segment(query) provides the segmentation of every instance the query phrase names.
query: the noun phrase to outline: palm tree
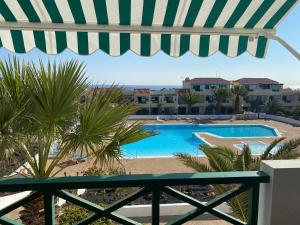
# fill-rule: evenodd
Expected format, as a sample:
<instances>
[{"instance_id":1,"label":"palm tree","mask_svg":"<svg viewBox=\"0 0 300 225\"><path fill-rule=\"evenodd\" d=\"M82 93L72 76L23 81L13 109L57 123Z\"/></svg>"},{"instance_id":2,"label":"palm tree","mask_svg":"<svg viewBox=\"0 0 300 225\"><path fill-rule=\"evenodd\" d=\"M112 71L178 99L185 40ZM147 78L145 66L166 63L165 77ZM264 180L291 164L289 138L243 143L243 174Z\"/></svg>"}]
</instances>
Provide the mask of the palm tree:
<instances>
[{"instance_id":1,"label":"palm tree","mask_svg":"<svg viewBox=\"0 0 300 225\"><path fill-rule=\"evenodd\" d=\"M191 114L192 112L192 106L201 101L200 95L195 91L192 89L188 89L184 95L183 98L184 96L184 101L188 106L188 114Z\"/></svg>"},{"instance_id":2,"label":"palm tree","mask_svg":"<svg viewBox=\"0 0 300 225\"><path fill-rule=\"evenodd\" d=\"M272 114L276 114L281 110L281 106L279 102L275 99L271 100L267 103L267 113Z\"/></svg>"},{"instance_id":3,"label":"palm tree","mask_svg":"<svg viewBox=\"0 0 300 225\"><path fill-rule=\"evenodd\" d=\"M246 96L248 92L244 85L236 84L231 88L231 92L234 98L234 109L236 114L238 114L240 111L240 97L242 97Z\"/></svg>"},{"instance_id":4,"label":"palm tree","mask_svg":"<svg viewBox=\"0 0 300 225\"><path fill-rule=\"evenodd\" d=\"M226 99L230 97L231 95L231 93L229 89L223 88L218 88L213 91L214 95L214 98L216 102L216 112L219 114L221 111L221 104L226 101Z\"/></svg>"},{"instance_id":5,"label":"palm tree","mask_svg":"<svg viewBox=\"0 0 300 225\"><path fill-rule=\"evenodd\" d=\"M256 112L258 111L260 105L261 107L263 104L262 100L258 99L254 99L256 100L252 100L249 102L250 104L251 111Z\"/></svg>"},{"instance_id":6,"label":"palm tree","mask_svg":"<svg viewBox=\"0 0 300 225\"><path fill-rule=\"evenodd\" d=\"M277 152L272 152L274 147L286 138L278 138L273 141L265 150L261 156L257 157L253 157L249 148L246 144L240 153L232 149L225 147L211 147L206 145L200 146L201 150L207 155L208 163L206 163L197 157L184 153L176 153L177 158L187 166L198 172L217 172L240 171L259 170L261 160L293 159L300 157L300 152L294 150L300 146L300 138L291 140L284 143L280 146ZM247 221L248 199L248 193L245 192L233 198L227 202L236 216L243 221ZM226 192L236 187L236 185L213 185L214 190L218 195Z\"/></svg>"},{"instance_id":7,"label":"palm tree","mask_svg":"<svg viewBox=\"0 0 300 225\"><path fill-rule=\"evenodd\" d=\"M151 135L143 129L140 124L134 123L130 125L126 124L127 117L136 111L136 107L131 103L126 102L116 103L120 95L119 89L113 85L110 89L103 89L97 90L85 98L84 102L80 103L80 98L89 84L84 76L84 66L73 60L58 64L49 62L46 67L41 61L36 68L33 64L21 63L16 58L0 63L0 85L1 89L0 94L0 156L10 152L9 157L18 160L26 172L27 176L34 177L48 177L55 176L58 172L67 167L57 167L60 163L73 156L75 152L80 153L82 157L86 156L94 160L94 163L102 167L111 166L114 161L118 161L122 156L121 145L131 143ZM44 224L43 207L43 197L24 206L21 218L25 224ZM49 160L49 155L54 146L57 153L53 160ZM23 165L24 160L29 166Z\"/></svg>"}]
</instances>

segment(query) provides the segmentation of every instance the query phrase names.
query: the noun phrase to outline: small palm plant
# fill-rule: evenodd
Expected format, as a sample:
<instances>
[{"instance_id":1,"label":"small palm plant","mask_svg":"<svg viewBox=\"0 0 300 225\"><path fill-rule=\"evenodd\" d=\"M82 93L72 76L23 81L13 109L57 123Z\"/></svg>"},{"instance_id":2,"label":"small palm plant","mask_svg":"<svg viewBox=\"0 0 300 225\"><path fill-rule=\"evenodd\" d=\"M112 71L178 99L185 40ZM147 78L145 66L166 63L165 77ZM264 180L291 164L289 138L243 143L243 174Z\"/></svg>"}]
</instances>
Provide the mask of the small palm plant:
<instances>
[{"instance_id":1,"label":"small palm plant","mask_svg":"<svg viewBox=\"0 0 300 225\"><path fill-rule=\"evenodd\" d=\"M199 94L195 91L191 89L188 89L184 95L183 98L184 98L184 102L188 105L188 114L192 114L192 106L196 104L201 102L201 99Z\"/></svg>"},{"instance_id":2,"label":"small palm plant","mask_svg":"<svg viewBox=\"0 0 300 225\"><path fill-rule=\"evenodd\" d=\"M75 153L89 157L101 167L111 166L113 162L120 160L123 154L120 148L121 144L128 144L147 137L152 134L145 131L140 124L134 123L130 125L126 124L127 117L136 111L136 106L131 103L117 101L121 94L120 89L114 86L108 89L95 90L92 94L85 96L85 101L79 102L80 98L85 95L85 91L89 84L84 76L84 66L76 61L68 61L60 64L50 63L46 66L41 62L37 66L20 62L15 58L5 62L0 62L0 104L0 155L18 160L23 167L29 177L49 177L54 176L68 165L58 166L62 162L73 157ZM24 224L44 224L41 206L42 198L24 206L22 217ZM50 161L50 155L55 145L56 156ZM28 163L26 167L25 161Z\"/></svg>"},{"instance_id":3,"label":"small palm plant","mask_svg":"<svg viewBox=\"0 0 300 225\"><path fill-rule=\"evenodd\" d=\"M284 140L286 138L278 138L273 141L265 150L261 155L256 157L252 156L249 146L245 145L242 151L238 152L232 149L225 147L211 147L206 145L200 146L201 150L207 155L208 163L206 163L197 157L184 153L177 153L176 157L187 166L198 172L218 172L241 171L246 171L259 170L260 162L263 160L290 159L294 159L300 157L300 152L295 150L300 146L300 138L284 142L274 154L272 150L275 146ZM248 211L248 193L246 192L233 198L227 202L236 216L243 221L247 221ZM218 195L226 192L237 186L233 185L213 185L214 190Z\"/></svg>"},{"instance_id":4,"label":"small palm plant","mask_svg":"<svg viewBox=\"0 0 300 225\"><path fill-rule=\"evenodd\" d=\"M218 88L213 91L214 97L216 104L216 111L219 115L221 112L221 107L222 103L226 101L226 99L230 97L231 95L231 93L229 89L223 88Z\"/></svg>"}]
</instances>

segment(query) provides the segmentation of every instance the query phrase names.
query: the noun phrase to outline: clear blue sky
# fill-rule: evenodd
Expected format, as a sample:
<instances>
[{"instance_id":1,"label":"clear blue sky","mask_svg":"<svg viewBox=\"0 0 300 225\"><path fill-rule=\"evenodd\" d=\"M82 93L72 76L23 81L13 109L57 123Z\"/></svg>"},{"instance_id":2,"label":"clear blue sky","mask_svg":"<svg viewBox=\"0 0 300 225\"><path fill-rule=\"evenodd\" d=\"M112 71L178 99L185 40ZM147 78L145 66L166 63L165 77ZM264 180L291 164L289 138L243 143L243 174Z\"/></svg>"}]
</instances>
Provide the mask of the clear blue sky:
<instances>
[{"instance_id":1,"label":"clear blue sky","mask_svg":"<svg viewBox=\"0 0 300 225\"><path fill-rule=\"evenodd\" d=\"M79 56L68 51L56 56L49 56L37 50L31 52L26 54L18 54L23 59L37 61L40 57L44 60L51 59L60 60L76 58L80 61L85 63L87 67L87 75L91 82L110 84L114 82L121 84L146 85L180 85L182 79L187 76L192 77L213 77L217 76L227 79L237 79L241 77L268 77L276 80L293 87L300 87L300 62L295 59L289 52L276 42L271 41L266 59L258 59L251 56L247 53L239 57L233 58L226 57L219 53L207 58L201 58L188 53L179 58L173 58L168 56L161 52L152 57L140 57L129 51L124 55L120 57L112 57L104 53L99 51L89 56ZM300 52L300 5L298 5L281 24L277 33ZM0 55L1 59L6 58L10 53L4 49L0 49Z\"/></svg>"}]
</instances>

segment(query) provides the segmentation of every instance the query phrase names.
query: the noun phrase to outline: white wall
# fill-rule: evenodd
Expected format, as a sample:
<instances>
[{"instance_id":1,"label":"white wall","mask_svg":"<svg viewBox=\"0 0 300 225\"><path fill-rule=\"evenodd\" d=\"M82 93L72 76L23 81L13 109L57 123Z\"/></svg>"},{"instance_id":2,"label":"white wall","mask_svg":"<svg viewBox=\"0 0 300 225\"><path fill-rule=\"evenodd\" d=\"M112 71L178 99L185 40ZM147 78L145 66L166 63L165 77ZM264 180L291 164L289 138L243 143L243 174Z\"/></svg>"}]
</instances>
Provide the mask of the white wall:
<instances>
[{"instance_id":1,"label":"white wall","mask_svg":"<svg viewBox=\"0 0 300 225\"><path fill-rule=\"evenodd\" d=\"M261 184L260 188L259 205L258 225L300 225L300 181L299 177L300 173L300 160L270 160L268 161L263 161L261 165L261 170L268 174L271 178L270 183L265 184Z\"/></svg>"},{"instance_id":2,"label":"white wall","mask_svg":"<svg viewBox=\"0 0 300 225\"><path fill-rule=\"evenodd\" d=\"M225 120L232 119L233 115L131 115L129 118L129 120L157 120L155 119L167 120L186 119L195 119L214 120Z\"/></svg>"},{"instance_id":3,"label":"white wall","mask_svg":"<svg viewBox=\"0 0 300 225\"><path fill-rule=\"evenodd\" d=\"M268 119L277 121L282 122L296 126L300 126L300 121L298 120L293 119L280 116L273 115L269 114L266 114L265 118Z\"/></svg>"}]
</instances>

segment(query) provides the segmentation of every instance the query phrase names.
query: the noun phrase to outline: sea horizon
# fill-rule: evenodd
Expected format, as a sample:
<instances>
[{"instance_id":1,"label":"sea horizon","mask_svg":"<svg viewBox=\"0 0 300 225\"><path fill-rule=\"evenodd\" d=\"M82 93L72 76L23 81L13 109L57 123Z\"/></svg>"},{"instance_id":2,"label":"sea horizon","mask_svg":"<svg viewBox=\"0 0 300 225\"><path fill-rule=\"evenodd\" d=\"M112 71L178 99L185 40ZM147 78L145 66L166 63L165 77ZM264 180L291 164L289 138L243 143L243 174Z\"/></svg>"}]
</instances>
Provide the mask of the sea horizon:
<instances>
[{"instance_id":1,"label":"sea horizon","mask_svg":"<svg viewBox=\"0 0 300 225\"><path fill-rule=\"evenodd\" d=\"M130 90L137 89L145 89L156 90L167 89L182 88L182 85L128 85L116 84L120 87L122 87ZM93 87L109 87L112 85L107 84L103 85L95 84L90 85Z\"/></svg>"}]
</instances>

